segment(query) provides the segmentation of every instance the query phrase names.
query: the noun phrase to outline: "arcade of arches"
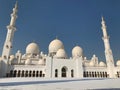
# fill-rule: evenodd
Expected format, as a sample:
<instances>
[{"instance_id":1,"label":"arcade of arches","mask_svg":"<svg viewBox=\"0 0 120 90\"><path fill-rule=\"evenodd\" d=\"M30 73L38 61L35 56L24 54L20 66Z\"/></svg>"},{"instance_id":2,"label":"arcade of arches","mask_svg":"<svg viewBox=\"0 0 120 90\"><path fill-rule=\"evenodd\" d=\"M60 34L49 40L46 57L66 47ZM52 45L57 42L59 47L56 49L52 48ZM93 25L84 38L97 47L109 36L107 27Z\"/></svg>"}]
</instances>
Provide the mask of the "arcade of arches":
<instances>
[{"instance_id":1,"label":"arcade of arches","mask_svg":"<svg viewBox=\"0 0 120 90\"><path fill-rule=\"evenodd\" d=\"M6 76L9 77L45 77L45 74L43 74L43 71L38 71L32 70L34 71L29 70L31 71L25 70L27 71L23 70L11 70L9 74L8 72Z\"/></svg>"},{"instance_id":2,"label":"arcade of arches","mask_svg":"<svg viewBox=\"0 0 120 90\"><path fill-rule=\"evenodd\" d=\"M95 77L102 78L106 78L110 76L106 73L108 72L101 72L89 71L85 71L83 74L84 77L93 77L97 78Z\"/></svg>"},{"instance_id":3,"label":"arcade of arches","mask_svg":"<svg viewBox=\"0 0 120 90\"><path fill-rule=\"evenodd\" d=\"M10 72L5 75L8 77L45 77L45 75L42 70L40 71L36 70L38 71L32 70L34 71L30 70L11 70ZM95 78L93 77L97 78L95 77L100 78L108 78L109 76L110 75L106 73L108 72L98 72L90 71L92 72L88 71L84 71L83 73L83 77L91 77ZM68 68L65 67L61 68L61 77L67 77L67 69ZM55 76L57 79L58 75L58 69L55 69ZM74 77L74 71L72 68L71 73L71 77ZM117 74L117 77L120 77L120 72L117 72L116 76Z\"/></svg>"}]
</instances>

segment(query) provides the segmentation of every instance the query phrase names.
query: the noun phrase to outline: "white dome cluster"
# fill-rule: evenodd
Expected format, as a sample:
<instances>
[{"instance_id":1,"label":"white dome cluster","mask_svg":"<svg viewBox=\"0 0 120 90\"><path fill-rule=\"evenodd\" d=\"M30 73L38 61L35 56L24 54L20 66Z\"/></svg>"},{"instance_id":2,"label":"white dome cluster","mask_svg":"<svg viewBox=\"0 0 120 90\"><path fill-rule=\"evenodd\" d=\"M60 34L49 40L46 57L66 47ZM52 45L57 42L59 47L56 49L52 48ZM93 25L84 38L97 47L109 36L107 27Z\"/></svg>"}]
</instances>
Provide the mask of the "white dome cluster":
<instances>
[{"instance_id":1,"label":"white dome cluster","mask_svg":"<svg viewBox=\"0 0 120 90\"><path fill-rule=\"evenodd\" d=\"M55 51L55 53L60 49L64 49L64 45L63 45L62 41L61 41L57 39L56 39L52 41L51 41L49 45L49 53L54 53Z\"/></svg>"},{"instance_id":2,"label":"white dome cluster","mask_svg":"<svg viewBox=\"0 0 120 90\"><path fill-rule=\"evenodd\" d=\"M39 54L40 50L39 51L39 46L35 43L30 43L26 48L26 54Z\"/></svg>"},{"instance_id":3,"label":"white dome cluster","mask_svg":"<svg viewBox=\"0 0 120 90\"><path fill-rule=\"evenodd\" d=\"M79 46L75 46L72 50L72 57L79 57L83 56L83 51L81 47Z\"/></svg>"}]
</instances>

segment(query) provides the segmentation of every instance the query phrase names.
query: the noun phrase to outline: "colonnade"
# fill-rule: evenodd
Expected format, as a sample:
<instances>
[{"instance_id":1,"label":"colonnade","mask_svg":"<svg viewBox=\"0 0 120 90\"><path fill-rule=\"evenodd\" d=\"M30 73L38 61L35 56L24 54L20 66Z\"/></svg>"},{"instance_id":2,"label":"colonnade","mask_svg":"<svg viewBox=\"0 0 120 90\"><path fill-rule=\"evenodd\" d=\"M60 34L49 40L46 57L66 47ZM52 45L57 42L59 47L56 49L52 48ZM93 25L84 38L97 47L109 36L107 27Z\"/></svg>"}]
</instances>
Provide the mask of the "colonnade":
<instances>
[{"instance_id":1,"label":"colonnade","mask_svg":"<svg viewBox=\"0 0 120 90\"><path fill-rule=\"evenodd\" d=\"M32 70L34 71L30 70L11 70L10 72L5 75L8 77L45 77L45 75L42 70L40 71L36 70L38 71Z\"/></svg>"},{"instance_id":2,"label":"colonnade","mask_svg":"<svg viewBox=\"0 0 120 90\"><path fill-rule=\"evenodd\" d=\"M98 72L92 71L94 72L90 71L84 71L84 75L82 76L87 77L93 77L97 78L95 77L102 78L106 78L110 76L106 73L108 72Z\"/></svg>"}]
</instances>

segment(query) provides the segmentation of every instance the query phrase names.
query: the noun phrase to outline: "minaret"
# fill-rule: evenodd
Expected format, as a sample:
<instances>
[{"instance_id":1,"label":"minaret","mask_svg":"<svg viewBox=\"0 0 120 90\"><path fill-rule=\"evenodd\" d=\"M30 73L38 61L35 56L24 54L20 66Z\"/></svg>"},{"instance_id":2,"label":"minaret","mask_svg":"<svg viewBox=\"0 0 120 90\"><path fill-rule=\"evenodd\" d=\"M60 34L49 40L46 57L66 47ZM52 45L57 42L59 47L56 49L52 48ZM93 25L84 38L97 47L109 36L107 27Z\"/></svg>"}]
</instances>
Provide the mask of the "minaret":
<instances>
[{"instance_id":1,"label":"minaret","mask_svg":"<svg viewBox=\"0 0 120 90\"><path fill-rule=\"evenodd\" d=\"M17 16L18 6L17 2L16 1L15 7L13 9L13 13L11 15L11 19L10 23L7 27L7 33L5 42L3 48L2 56L3 60L7 60L8 61L11 53L12 45L14 34L14 33L16 30L15 24Z\"/></svg>"},{"instance_id":2,"label":"minaret","mask_svg":"<svg viewBox=\"0 0 120 90\"><path fill-rule=\"evenodd\" d=\"M105 22L103 16L102 18L102 23L101 21L102 26L103 36L103 38L102 38L104 42L105 51L105 55L106 61L108 72L110 78L114 78L115 77L114 72L113 68L114 70L114 60L111 48L110 49L109 37L107 33Z\"/></svg>"}]
</instances>

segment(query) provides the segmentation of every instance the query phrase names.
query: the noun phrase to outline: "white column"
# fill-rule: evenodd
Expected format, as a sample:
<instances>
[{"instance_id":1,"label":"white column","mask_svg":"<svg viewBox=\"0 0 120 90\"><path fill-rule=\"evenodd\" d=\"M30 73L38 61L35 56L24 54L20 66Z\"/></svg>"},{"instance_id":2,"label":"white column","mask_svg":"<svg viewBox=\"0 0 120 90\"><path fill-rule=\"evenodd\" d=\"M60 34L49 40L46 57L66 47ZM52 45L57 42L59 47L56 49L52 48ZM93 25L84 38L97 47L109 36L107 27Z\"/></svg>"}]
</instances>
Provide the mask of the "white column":
<instances>
[{"instance_id":1,"label":"white column","mask_svg":"<svg viewBox=\"0 0 120 90\"><path fill-rule=\"evenodd\" d=\"M76 58L76 77L81 78L83 78L83 68L82 61L82 57L78 57L80 58Z\"/></svg>"}]
</instances>

